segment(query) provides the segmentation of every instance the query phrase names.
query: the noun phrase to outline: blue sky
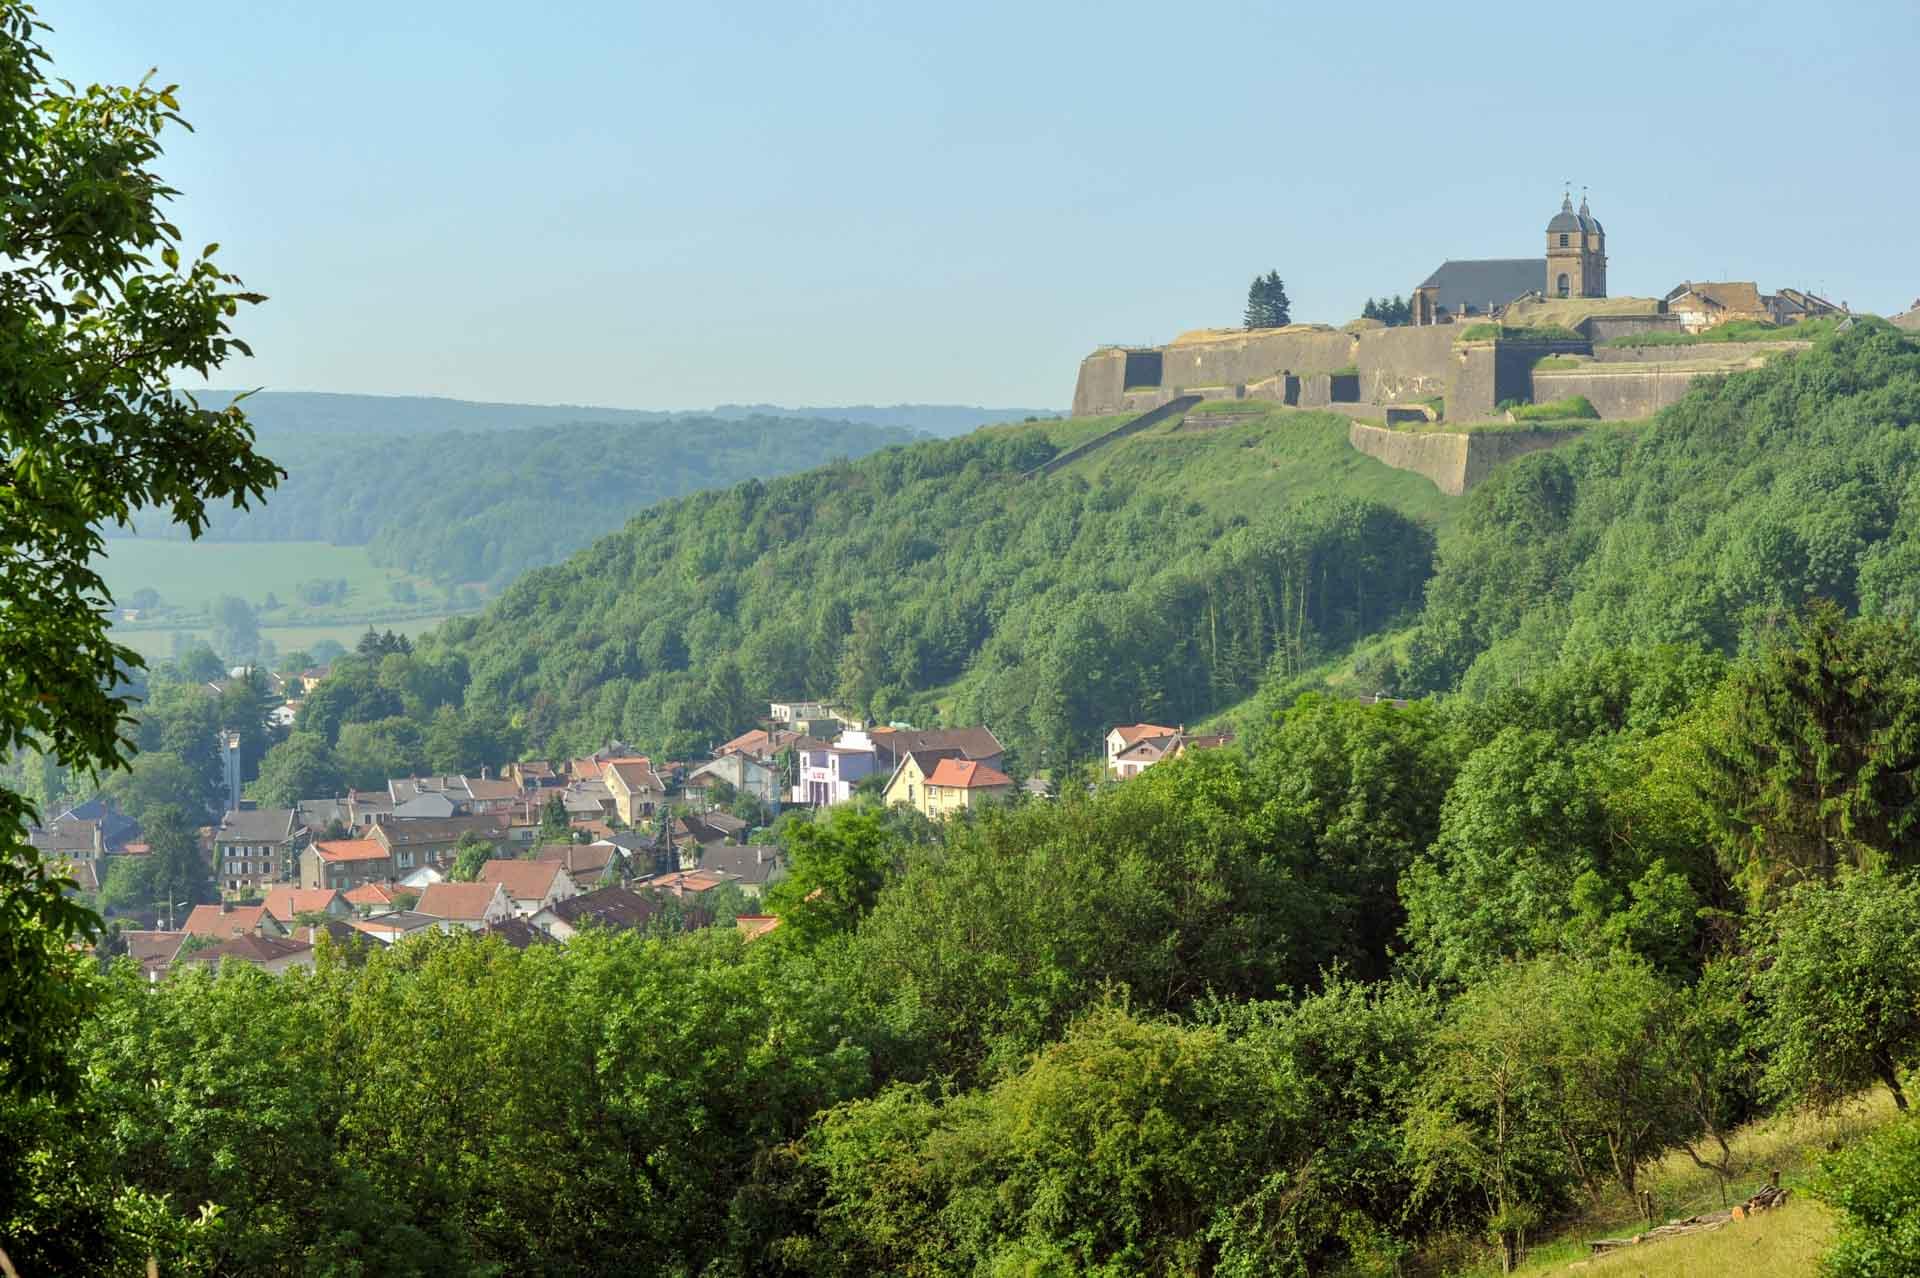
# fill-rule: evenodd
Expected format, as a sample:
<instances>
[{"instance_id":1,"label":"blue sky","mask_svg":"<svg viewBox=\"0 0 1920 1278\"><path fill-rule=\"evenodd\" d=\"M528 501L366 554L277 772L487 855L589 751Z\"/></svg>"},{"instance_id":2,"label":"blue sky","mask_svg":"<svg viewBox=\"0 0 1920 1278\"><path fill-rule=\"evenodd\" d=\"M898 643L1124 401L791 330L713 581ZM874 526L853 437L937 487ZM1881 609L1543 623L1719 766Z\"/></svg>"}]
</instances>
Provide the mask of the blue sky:
<instances>
[{"instance_id":1,"label":"blue sky","mask_svg":"<svg viewBox=\"0 0 1920 1278\"><path fill-rule=\"evenodd\" d=\"M1535 255L1565 180L1585 186L1609 234L1611 292L1659 293L1686 277L1811 287L1865 310L1896 311L1920 294L1920 131L1915 128L1920 9L1912 0L1822 8L1805 4L1078 4L546 3L76 0L44 5L57 72L77 80L130 80L156 65L198 130L171 138L165 176L186 192L180 223L273 300L243 319L258 356L222 384L643 407L916 401L1065 406L1078 359L1098 343L1162 341L1187 328L1236 322L1252 274L1280 270L1299 318L1344 323L1370 294L1406 293L1444 258Z\"/></svg>"}]
</instances>

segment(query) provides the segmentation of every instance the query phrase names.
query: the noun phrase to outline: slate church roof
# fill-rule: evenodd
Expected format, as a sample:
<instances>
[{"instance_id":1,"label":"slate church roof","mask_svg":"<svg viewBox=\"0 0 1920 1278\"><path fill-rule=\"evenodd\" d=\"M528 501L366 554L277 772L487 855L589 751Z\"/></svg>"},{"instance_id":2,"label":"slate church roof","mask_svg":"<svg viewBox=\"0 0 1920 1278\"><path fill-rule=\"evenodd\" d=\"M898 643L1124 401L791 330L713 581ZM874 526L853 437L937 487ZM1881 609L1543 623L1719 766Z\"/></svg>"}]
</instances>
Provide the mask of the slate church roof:
<instances>
[{"instance_id":1,"label":"slate church roof","mask_svg":"<svg viewBox=\"0 0 1920 1278\"><path fill-rule=\"evenodd\" d=\"M1484 314L1492 307L1504 306L1525 294L1543 290L1546 276L1545 257L1521 259L1450 260L1442 264L1418 287L1437 290L1435 304L1455 316L1468 312Z\"/></svg>"}]
</instances>

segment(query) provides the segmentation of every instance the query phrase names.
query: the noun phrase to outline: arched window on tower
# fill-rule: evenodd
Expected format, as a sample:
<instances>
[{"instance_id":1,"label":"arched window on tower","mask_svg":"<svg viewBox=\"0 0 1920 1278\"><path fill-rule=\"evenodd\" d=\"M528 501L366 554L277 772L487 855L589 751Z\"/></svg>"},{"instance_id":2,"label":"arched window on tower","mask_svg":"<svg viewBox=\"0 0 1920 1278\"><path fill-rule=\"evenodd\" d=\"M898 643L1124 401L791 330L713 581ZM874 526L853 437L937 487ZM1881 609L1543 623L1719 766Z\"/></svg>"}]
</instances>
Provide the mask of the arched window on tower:
<instances>
[{"instance_id":1,"label":"arched window on tower","mask_svg":"<svg viewBox=\"0 0 1920 1278\"><path fill-rule=\"evenodd\" d=\"M1570 280L1568 274L1562 272L1557 279L1557 292L1560 297L1568 297L1570 294Z\"/></svg>"}]
</instances>

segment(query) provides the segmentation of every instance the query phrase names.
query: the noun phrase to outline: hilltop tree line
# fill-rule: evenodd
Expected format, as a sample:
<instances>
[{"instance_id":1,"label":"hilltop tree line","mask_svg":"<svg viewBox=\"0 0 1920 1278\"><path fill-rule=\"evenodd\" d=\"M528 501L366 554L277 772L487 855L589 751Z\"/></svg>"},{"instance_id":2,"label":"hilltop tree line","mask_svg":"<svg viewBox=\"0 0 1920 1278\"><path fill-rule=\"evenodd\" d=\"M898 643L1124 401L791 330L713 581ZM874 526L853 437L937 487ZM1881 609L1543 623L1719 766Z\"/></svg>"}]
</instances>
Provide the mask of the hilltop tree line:
<instances>
[{"instance_id":1,"label":"hilltop tree line","mask_svg":"<svg viewBox=\"0 0 1920 1278\"><path fill-rule=\"evenodd\" d=\"M1906 623L1852 620L1821 606L1737 661L1695 644L1611 649L1560 663L1494 698L1369 705L1310 694L1269 715L1248 748L1189 756L1097 793L991 811L939 828L892 824L860 805L787 830L792 877L769 890L783 927L751 945L728 933L595 935L522 953L474 937L432 936L386 952L326 951L316 972L272 978L239 965L147 987L133 968L65 973L94 1006L72 1047L86 1074L66 1095L0 1106L0 1150L18 1174L0 1217L25 1272L114 1272L155 1253L165 1272L313 1272L365 1265L405 1272L848 1274L1043 1271L1279 1275L1384 1273L1449 1234L1479 1241L1512 1264L1555 1218L1608 1191L1632 1196L1651 1162L1680 1150L1738 1180L1725 1138L1752 1117L1881 1089L1905 1105L1920 1049L1920 832L1896 815L1913 806L1920 684L1849 673L1920 669L1920 639ZM1809 753L1810 727L1837 725L1829 752Z\"/></svg>"}]
</instances>

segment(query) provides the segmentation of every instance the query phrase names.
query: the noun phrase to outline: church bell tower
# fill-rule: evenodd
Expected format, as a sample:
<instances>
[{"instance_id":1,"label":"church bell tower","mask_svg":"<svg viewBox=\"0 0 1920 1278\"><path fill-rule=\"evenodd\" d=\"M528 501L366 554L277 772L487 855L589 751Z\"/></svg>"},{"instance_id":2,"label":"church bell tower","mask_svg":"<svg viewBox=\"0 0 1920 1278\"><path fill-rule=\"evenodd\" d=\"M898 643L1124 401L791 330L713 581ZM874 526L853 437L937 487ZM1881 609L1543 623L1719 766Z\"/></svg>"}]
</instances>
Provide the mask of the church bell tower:
<instances>
[{"instance_id":1,"label":"church bell tower","mask_svg":"<svg viewBox=\"0 0 1920 1278\"><path fill-rule=\"evenodd\" d=\"M1563 198L1562 208L1550 221L1547 228L1546 276L1544 291L1548 298L1606 297L1604 228L1591 214L1584 194L1578 212L1573 209L1569 191Z\"/></svg>"}]
</instances>

